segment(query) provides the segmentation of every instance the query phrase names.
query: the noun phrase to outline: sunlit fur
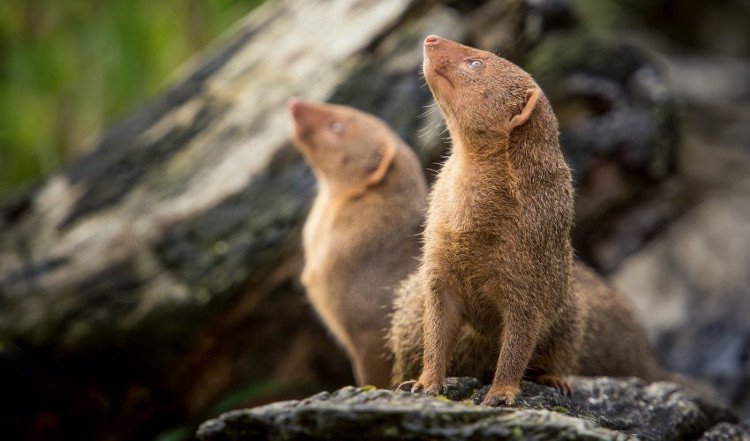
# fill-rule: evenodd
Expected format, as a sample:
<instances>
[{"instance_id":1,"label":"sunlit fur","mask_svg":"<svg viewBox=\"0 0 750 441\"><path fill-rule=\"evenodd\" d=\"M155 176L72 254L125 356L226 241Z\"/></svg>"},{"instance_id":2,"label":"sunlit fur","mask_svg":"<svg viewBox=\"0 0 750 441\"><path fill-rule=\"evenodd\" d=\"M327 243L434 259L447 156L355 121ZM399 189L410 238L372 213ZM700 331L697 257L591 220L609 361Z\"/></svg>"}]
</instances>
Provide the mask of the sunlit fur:
<instances>
[{"instance_id":1,"label":"sunlit fur","mask_svg":"<svg viewBox=\"0 0 750 441\"><path fill-rule=\"evenodd\" d=\"M304 266L302 281L313 306L326 326L346 351L351 361L357 383L386 387L390 385L391 361L385 350L385 333L388 326L395 288L400 280L416 268L427 190L420 163L409 147L380 119L349 107L292 100L288 105L293 118L293 140L318 178L318 192L303 230ZM341 128L337 133L332 127Z\"/></svg>"},{"instance_id":2,"label":"sunlit fur","mask_svg":"<svg viewBox=\"0 0 750 441\"><path fill-rule=\"evenodd\" d=\"M520 68L496 55L436 37L425 40L424 75L444 116L452 139L452 152L436 179L429 201L422 262L417 274L407 282L424 300L422 369L418 379L403 386L433 394L440 392L454 350L463 351L462 343L495 350L492 385L483 403L493 405L514 403L523 377L569 392L565 376L577 372L588 307L573 286L570 234L573 221L573 193L570 171L559 148L557 120L546 98L532 78ZM461 330L466 322L482 338L466 342ZM478 59L484 64L476 70L468 61ZM488 370L485 362L480 363L480 371Z\"/></svg>"},{"instance_id":3,"label":"sunlit fur","mask_svg":"<svg viewBox=\"0 0 750 441\"><path fill-rule=\"evenodd\" d=\"M570 172L561 154L557 138L557 122L545 97L541 98L526 121L514 128L510 121L526 107L530 91L538 91L538 87L529 75L513 64L494 55L439 38L435 44L425 44L425 77L445 117L453 142L452 151L436 181L429 203L421 284L425 293L424 346L423 370L416 385L434 393L442 387L452 346L463 320L469 321L480 333L492 335L499 341L500 350L491 389L484 401L488 404L512 403L519 390L521 378L530 364L544 376L555 380L574 371L576 362L575 350L582 336L577 305L571 287L570 271L572 256L569 236L573 217L573 196ZM468 63L476 58L484 63L478 70Z\"/></svg>"},{"instance_id":4,"label":"sunlit fur","mask_svg":"<svg viewBox=\"0 0 750 441\"><path fill-rule=\"evenodd\" d=\"M673 377L660 367L644 332L630 304L600 277L580 261L575 261L573 267L573 285L579 299L581 308L580 320L584 323L584 335L578 358L578 367L573 374L586 376L639 377L649 381L670 379L686 384L685 378ZM393 375L392 384L398 384L417 377L421 371L423 351L422 321L424 316L423 294L417 287L418 274L414 273L401 284L396 296L389 342L390 351L394 354ZM473 376L484 382L492 381L499 351L499 339L489 334L480 333L468 323L464 323L457 342L451 352L447 376ZM527 369L525 377L532 380L534 372Z\"/></svg>"}]
</instances>

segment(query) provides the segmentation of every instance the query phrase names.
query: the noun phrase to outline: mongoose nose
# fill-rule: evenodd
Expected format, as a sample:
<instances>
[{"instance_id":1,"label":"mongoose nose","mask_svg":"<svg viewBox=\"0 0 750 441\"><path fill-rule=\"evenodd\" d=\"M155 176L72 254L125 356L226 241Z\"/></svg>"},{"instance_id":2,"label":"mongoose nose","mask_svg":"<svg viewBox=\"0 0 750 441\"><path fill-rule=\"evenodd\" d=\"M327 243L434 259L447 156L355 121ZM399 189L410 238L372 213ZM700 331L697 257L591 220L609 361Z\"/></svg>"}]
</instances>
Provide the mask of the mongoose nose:
<instances>
[{"instance_id":1,"label":"mongoose nose","mask_svg":"<svg viewBox=\"0 0 750 441\"><path fill-rule=\"evenodd\" d=\"M300 101L295 98L289 98L287 101L287 107L289 111L292 115L296 115L298 113L300 106Z\"/></svg>"},{"instance_id":2,"label":"mongoose nose","mask_svg":"<svg viewBox=\"0 0 750 441\"><path fill-rule=\"evenodd\" d=\"M440 38L434 35L429 35L425 38L424 43L426 45L435 45L438 43L439 39Z\"/></svg>"}]
</instances>

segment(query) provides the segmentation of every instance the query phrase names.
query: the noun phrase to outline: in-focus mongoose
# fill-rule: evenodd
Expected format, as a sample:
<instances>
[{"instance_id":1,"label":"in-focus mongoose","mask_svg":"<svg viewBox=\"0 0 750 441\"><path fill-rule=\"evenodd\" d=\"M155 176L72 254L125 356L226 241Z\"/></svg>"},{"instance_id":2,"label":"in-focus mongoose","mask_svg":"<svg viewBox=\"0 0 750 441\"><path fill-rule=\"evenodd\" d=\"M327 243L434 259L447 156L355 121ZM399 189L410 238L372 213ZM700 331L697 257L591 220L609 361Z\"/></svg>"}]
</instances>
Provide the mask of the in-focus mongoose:
<instances>
[{"instance_id":1,"label":"in-focus mongoose","mask_svg":"<svg viewBox=\"0 0 750 441\"><path fill-rule=\"evenodd\" d=\"M495 362L491 386L482 404L512 404L519 392L522 377L569 392L566 376L579 371L579 360L589 307L573 287L573 253L569 236L573 220L573 192L570 171L559 148L557 120L545 96L530 75L512 63L493 54L430 35L424 41L424 76L443 114L452 140L452 151L441 170L430 194L421 266L411 282L424 300L422 368L417 380L405 382L398 388L435 395L441 391L454 349L466 322L481 337L495 343Z\"/></svg>"},{"instance_id":2,"label":"in-focus mongoose","mask_svg":"<svg viewBox=\"0 0 750 441\"><path fill-rule=\"evenodd\" d=\"M417 267L427 190L420 162L408 146L382 121L374 116L346 106L307 102L291 99L287 106L293 118L293 140L318 179L318 192L303 230L304 267L301 279L311 303L324 323L350 357L357 385L370 384L381 387L390 387L391 361L386 354L386 337L395 289L403 278Z\"/></svg>"}]
</instances>

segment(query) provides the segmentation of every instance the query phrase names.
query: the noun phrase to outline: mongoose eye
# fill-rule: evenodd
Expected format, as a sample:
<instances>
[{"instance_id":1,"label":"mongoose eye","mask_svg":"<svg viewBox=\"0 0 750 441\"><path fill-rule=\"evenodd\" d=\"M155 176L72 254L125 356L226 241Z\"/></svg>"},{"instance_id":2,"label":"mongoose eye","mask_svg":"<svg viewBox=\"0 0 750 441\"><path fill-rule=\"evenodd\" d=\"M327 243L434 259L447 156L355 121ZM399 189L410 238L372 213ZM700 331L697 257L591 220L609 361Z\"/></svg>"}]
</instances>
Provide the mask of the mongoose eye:
<instances>
[{"instance_id":1,"label":"mongoose eye","mask_svg":"<svg viewBox=\"0 0 750 441\"><path fill-rule=\"evenodd\" d=\"M480 68L483 66L483 62L481 60L475 59L470 59L466 61L470 68L476 69Z\"/></svg>"},{"instance_id":2,"label":"mongoose eye","mask_svg":"<svg viewBox=\"0 0 750 441\"><path fill-rule=\"evenodd\" d=\"M344 126L341 122L335 121L330 124L330 129L335 133L342 133L344 128Z\"/></svg>"}]
</instances>

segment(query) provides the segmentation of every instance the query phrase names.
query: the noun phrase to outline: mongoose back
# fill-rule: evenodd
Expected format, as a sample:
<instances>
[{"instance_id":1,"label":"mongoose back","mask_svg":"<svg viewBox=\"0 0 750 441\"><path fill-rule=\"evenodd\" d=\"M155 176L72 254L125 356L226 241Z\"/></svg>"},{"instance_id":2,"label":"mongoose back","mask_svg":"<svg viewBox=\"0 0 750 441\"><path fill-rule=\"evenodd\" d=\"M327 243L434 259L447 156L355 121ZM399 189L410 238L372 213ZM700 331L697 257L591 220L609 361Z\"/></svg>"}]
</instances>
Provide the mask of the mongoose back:
<instances>
[{"instance_id":1,"label":"mongoose back","mask_svg":"<svg viewBox=\"0 0 750 441\"><path fill-rule=\"evenodd\" d=\"M487 405L514 404L523 377L570 393L565 377L577 371L586 310L572 284L573 254L570 239L573 216L573 193L571 175L559 146L557 120L544 94L528 73L502 57L430 35L424 41L424 76L443 114L452 140L452 149L430 193L422 260L415 284L424 297L422 370L417 380L403 383L399 388L436 395L442 390L451 355L464 323L496 343L499 349L490 388L482 403Z\"/></svg>"},{"instance_id":2,"label":"mongoose back","mask_svg":"<svg viewBox=\"0 0 750 441\"><path fill-rule=\"evenodd\" d=\"M318 181L318 192L303 229L304 268L301 279L312 305L324 323L349 356L357 383L386 387L390 385L391 361L386 354L386 337L395 289L401 279L416 269L427 190L421 165L413 152L384 122L374 116L346 106L305 102L292 99L287 104L293 119L293 142L312 169Z\"/></svg>"}]
</instances>

